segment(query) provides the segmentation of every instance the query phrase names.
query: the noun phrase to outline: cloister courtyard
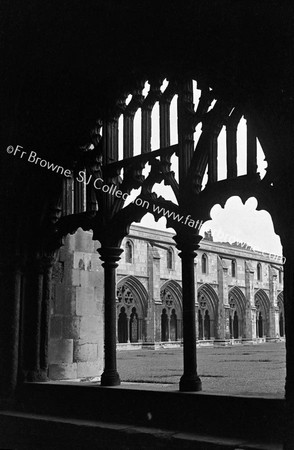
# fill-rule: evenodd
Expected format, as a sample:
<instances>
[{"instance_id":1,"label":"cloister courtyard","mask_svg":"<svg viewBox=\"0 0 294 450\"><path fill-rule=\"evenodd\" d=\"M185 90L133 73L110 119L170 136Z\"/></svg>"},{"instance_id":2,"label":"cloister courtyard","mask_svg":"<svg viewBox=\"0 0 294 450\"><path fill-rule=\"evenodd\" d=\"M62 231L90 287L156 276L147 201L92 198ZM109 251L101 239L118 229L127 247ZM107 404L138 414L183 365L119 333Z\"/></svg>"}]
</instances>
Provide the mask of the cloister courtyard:
<instances>
[{"instance_id":1,"label":"cloister courtyard","mask_svg":"<svg viewBox=\"0 0 294 450\"><path fill-rule=\"evenodd\" d=\"M237 345L225 347L197 347L198 373L201 378L203 391L214 393L249 395L258 396L267 395L279 397L283 397L284 393L285 373L285 343L279 342L254 345ZM178 383L182 373L183 362L182 348L168 349L164 348L159 350L138 349L134 350L121 350L117 352L119 374L123 383L146 383L146 388L151 383L157 384L164 388L174 389Z\"/></svg>"}]
</instances>

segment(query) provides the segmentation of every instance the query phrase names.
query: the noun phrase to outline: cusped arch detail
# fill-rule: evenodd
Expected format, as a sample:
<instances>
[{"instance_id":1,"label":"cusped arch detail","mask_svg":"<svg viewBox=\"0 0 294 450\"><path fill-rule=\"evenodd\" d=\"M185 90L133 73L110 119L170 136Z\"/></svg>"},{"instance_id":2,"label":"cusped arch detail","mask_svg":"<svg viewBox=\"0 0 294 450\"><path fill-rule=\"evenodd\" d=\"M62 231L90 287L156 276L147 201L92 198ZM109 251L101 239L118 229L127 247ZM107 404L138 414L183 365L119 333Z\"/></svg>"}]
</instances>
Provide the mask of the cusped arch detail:
<instances>
[{"instance_id":1,"label":"cusped arch detail","mask_svg":"<svg viewBox=\"0 0 294 450\"><path fill-rule=\"evenodd\" d=\"M160 289L161 292L165 290L168 290L172 295L175 301L176 305L176 309L182 313L182 289L180 285L180 284L173 280L169 280L169 281L164 282Z\"/></svg>"},{"instance_id":2,"label":"cusped arch detail","mask_svg":"<svg viewBox=\"0 0 294 450\"><path fill-rule=\"evenodd\" d=\"M278 295L277 298L278 303L280 300L281 304L285 305L284 304L284 295L282 290Z\"/></svg>"},{"instance_id":3,"label":"cusped arch detail","mask_svg":"<svg viewBox=\"0 0 294 450\"><path fill-rule=\"evenodd\" d=\"M282 290L277 296L277 307L280 309L278 310L284 314L284 295Z\"/></svg>"},{"instance_id":4,"label":"cusped arch detail","mask_svg":"<svg viewBox=\"0 0 294 450\"><path fill-rule=\"evenodd\" d=\"M256 333L257 337L261 338L267 336L269 336L270 332L270 301L268 296L263 289L260 289L255 292L254 298L256 309Z\"/></svg>"},{"instance_id":5,"label":"cusped arch detail","mask_svg":"<svg viewBox=\"0 0 294 450\"><path fill-rule=\"evenodd\" d=\"M233 297L233 298L236 302L237 308L243 317L245 315L246 307L246 298L244 294L238 286L233 286L229 291L228 295L229 299L229 304L230 302L230 298Z\"/></svg>"},{"instance_id":6,"label":"cusped arch detail","mask_svg":"<svg viewBox=\"0 0 294 450\"><path fill-rule=\"evenodd\" d=\"M255 301L255 305L258 300L265 310L266 311L268 311L270 307L270 301L268 296L264 290L262 289L260 289L256 291L254 297Z\"/></svg>"},{"instance_id":7,"label":"cusped arch detail","mask_svg":"<svg viewBox=\"0 0 294 450\"><path fill-rule=\"evenodd\" d=\"M210 306L215 316L217 312L217 308L219 300L216 292L215 291L209 284L205 283L198 287L197 294L197 299L200 297L201 293L205 294L205 296L208 300L210 304Z\"/></svg>"},{"instance_id":8,"label":"cusped arch detail","mask_svg":"<svg viewBox=\"0 0 294 450\"><path fill-rule=\"evenodd\" d=\"M148 294L145 288L142 283L133 276L128 276L119 280L118 285L117 283L117 288L118 290L121 286L125 286L131 290L134 294L136 298L137 303L141 306L144 318L147 314L148 304Z\"/></svg>"}]
</instances>

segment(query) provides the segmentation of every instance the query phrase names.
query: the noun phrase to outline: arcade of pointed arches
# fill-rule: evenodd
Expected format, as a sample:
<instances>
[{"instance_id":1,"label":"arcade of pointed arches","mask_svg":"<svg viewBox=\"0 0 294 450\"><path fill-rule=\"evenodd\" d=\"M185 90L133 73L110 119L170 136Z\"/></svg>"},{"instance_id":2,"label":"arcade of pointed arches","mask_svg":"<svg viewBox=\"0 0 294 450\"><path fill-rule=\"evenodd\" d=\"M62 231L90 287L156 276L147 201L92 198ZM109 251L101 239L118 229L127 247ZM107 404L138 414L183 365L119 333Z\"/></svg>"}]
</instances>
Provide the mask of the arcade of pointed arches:
<instances>
[{"instance_id":1,"label":"arcade of pointed arches","mask_svg":"<svg viewBox=\"0 0 294 450\"><path fill-rule=\"evenodd\" d=\"M129 276L119 282L117 288L117 339L118 343L128 343L143 342L146 334L145 325L145 319L147 315L147 311L148 303L147 304L148 295L146 290L142 284L133 276Z\"/></svg>"},{"instance_id":2,"label":"arcade of pointed arches","mask_svg":"<svg viewBox=\"0 0 294 450\"><path fill-rule=\"evenodd\" d=\"M146 323L148 311L148 294L143 284L133 276L128 276L120 280L117 287L117 343L142 343L150 339ZM160 330L160 337L157 341L166 342L182 341L182 289L179 283L171 280L164 282L160 289L160 303L157 310L158 319ZM196 308L196 329L198 341L206 341L220 338L219 325L219 299L217 293L211 285L205 283L198 288ZM235 285L228 291L228 304L225 308L225 317L227 328L226 339L239 340L248 338L246 328L246 315L251 306L241 289ZM270 337L270 302L267 294L263 289L259 289L254 295L256 338L265 338ZM278 337L284 337L285 331L283 292L280 292L277 297L277 304L276 309L278 313L279 330Z\"/></svg>"},{"instance_id":3,"label":"arcade of pointed arches","mask_svg":"<svg viewBox=\"0 0 294 450\"><path fill-rule=\"evenodd\" d=\"M160 296L162 304L161 319L161 342L172 341L180 341L182 338L182 290L180 285L176 282L172 280L164 283L160 291Z\"/></svg>"}]
</instances>

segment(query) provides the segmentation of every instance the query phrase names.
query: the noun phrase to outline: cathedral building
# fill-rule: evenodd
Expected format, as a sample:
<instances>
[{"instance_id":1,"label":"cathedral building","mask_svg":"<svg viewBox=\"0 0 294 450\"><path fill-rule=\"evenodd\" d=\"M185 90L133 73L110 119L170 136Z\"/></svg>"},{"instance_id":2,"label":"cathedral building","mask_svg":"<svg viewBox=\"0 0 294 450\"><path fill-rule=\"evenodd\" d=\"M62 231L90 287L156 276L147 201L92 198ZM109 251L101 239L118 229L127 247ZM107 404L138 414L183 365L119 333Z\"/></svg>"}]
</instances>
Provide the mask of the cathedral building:
<instances>
[{"instance_id":1,"label":"cathedral building","mask_svg":"<svg viewBox=\"0 0 294 450\"><path fill-rule=\"evenodd\" d=\"M281 257L255 251L247 245L214 242L211 232L205 232L194 262L196 296L196 327L197 345L228 345L246 343L256 343L284 339L283 276L283 266ZM117 349L176 347L182 344L182 287L180 259L173 238L173 233L132 225L129 236L122 241L123 253L117 271L117 298L116 302L117 320ZM51 335L49 345L50 377L54 379L92 377L101 375L103 364L103 272L97 249L100 243L92 240L92 233L79 230L74 234L67 237L54 270L54 287L52 291L51 324Z\"/></svg>"}]
</instances>

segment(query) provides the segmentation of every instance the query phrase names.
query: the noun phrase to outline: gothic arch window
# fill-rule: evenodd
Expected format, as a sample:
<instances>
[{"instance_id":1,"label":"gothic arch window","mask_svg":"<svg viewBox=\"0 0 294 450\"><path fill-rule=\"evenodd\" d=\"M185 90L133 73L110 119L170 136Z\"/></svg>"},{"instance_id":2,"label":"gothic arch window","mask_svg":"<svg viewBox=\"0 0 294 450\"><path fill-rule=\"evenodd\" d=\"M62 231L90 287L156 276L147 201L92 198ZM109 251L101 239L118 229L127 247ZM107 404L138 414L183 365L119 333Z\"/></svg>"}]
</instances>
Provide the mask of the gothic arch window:
<instances>
[{"instance_id":1,"label":"gothic arch window","mask_svg":"<svg viewBox=\"0 0 294 450\"><path fill-rule=\"evenodd\" d=\"M209 340L214 337L214 332L213 328L214 320L214 314L212 310L210 302L206 296L203 292L198 292L198 302L199 306L198 313L198 340Z\"/></svg>"},{"instance_id":2,"label":"gothic arch window","mask_svg":"<svg viewBox=\"0 0 294 450\"><path fill-rule=\"evenodd\" d=\"M258 298L255 302L256 310L256 336L260 338L264 337L265 333L265 312Z\"/></svg>"},{"instance_id":3,"label":"gothic arch window","mask_svg":"<svg viewBox=\"0 0 294 450\"><path fill-rule=\"evenodd\" d=\"M180 304L176 294L173 290L173 286L163 285L163 287L161 290L160 295L162 303L161 324L161 341L176 341L181 339L182 335L182 313Z\"/></svg>"},{"instance_id":4,"label":"gothic arch window","mask_svg":"<svg viewBox=\"0 0 294 450\"><path fill-rule=\"evenodd\" d=\"M261 263L258 263L257 266L257 280L260 281L262 280L262 268Z\"/></svg>"},{"instance_id":5,"label":"gothic arch window","mask_svg":"<svg viewBox=\"0 0 294 450\"><path fill-rule=\"evenodd\" d=\"M202 272L203 274L207 274L208 272L208 259L206 254L203 254L201 258L201 266Z\"/></svg>"},{"instance_id":6,"label":"gothic arch window","mask_svg":"<svg viewBox=\"0 0 294 450\"><path fill-rule=\"evenodd\" d=\"M236 276L236 260L232 260L231 265L231 276L235 278Z\"/></svg>"},{"instance_id":7,"label":"gothic arch window","mask_svg":"<svg viewBox=\"0 0 294 450\"><path fill-rule=\"evenodd\" d=\"M135 291L133 292L132 288L125 284L123 284L117 288L117 338L119 343L129 343L138 342L143 340L143 331L144 313L141 306L140 302L137 297Z\"/></svg>"},{"instance_id":8,"label":"gothic arch window","mask_svg":"<svg viewBox=\"0 0 294 450\"><path fill-rule=\"evenodd\" d=\"M167 268L169 269L173 269L173 251L170 247L167 251Z\"/></svg>"},{"instance_id":9,"label":"gothic arch window","mask_svg":"<svg viewBox=\"0 0 294 450\"><path fill-rule=\"evenodd\" d=\"M270 313L270 302L268 297L266 293L261 289L255 293L256 318L256 334L257 338L263 338L269 335L270 331L270 325L269 321Z\"/></svg>"},{"instance_id":10,"label":"gothic arch window","mask_svg":"<svg viewBox=\"0 0 294 450\"><path fill-rule=\"evenodd\" d=\"M283 274L282 270L279 270L279 283L282 284L283 280Z\"/></svg>"},{"instance_id":11,"label":"gothic arch window","mask_svg":"<svg viewBox=\"0 0 294 450\"><path fill-rule=\"evenodd\" d=\"M125 245L125 259L126 263L133 263L133 247L132 242L128 240Z\"/></svg>"},{"instance_id":12,"label":"gothic arch window","mask_svg":"<svg viewBox=\"0 0 294 450\"><path fill-rule=\"evenodd\" d=\"M229 314L229 325L230 339L239 339L246 336L246 299L243 292L235 285L229 292L229 307L230 305Z\"/></svg>"}]
</instances>

